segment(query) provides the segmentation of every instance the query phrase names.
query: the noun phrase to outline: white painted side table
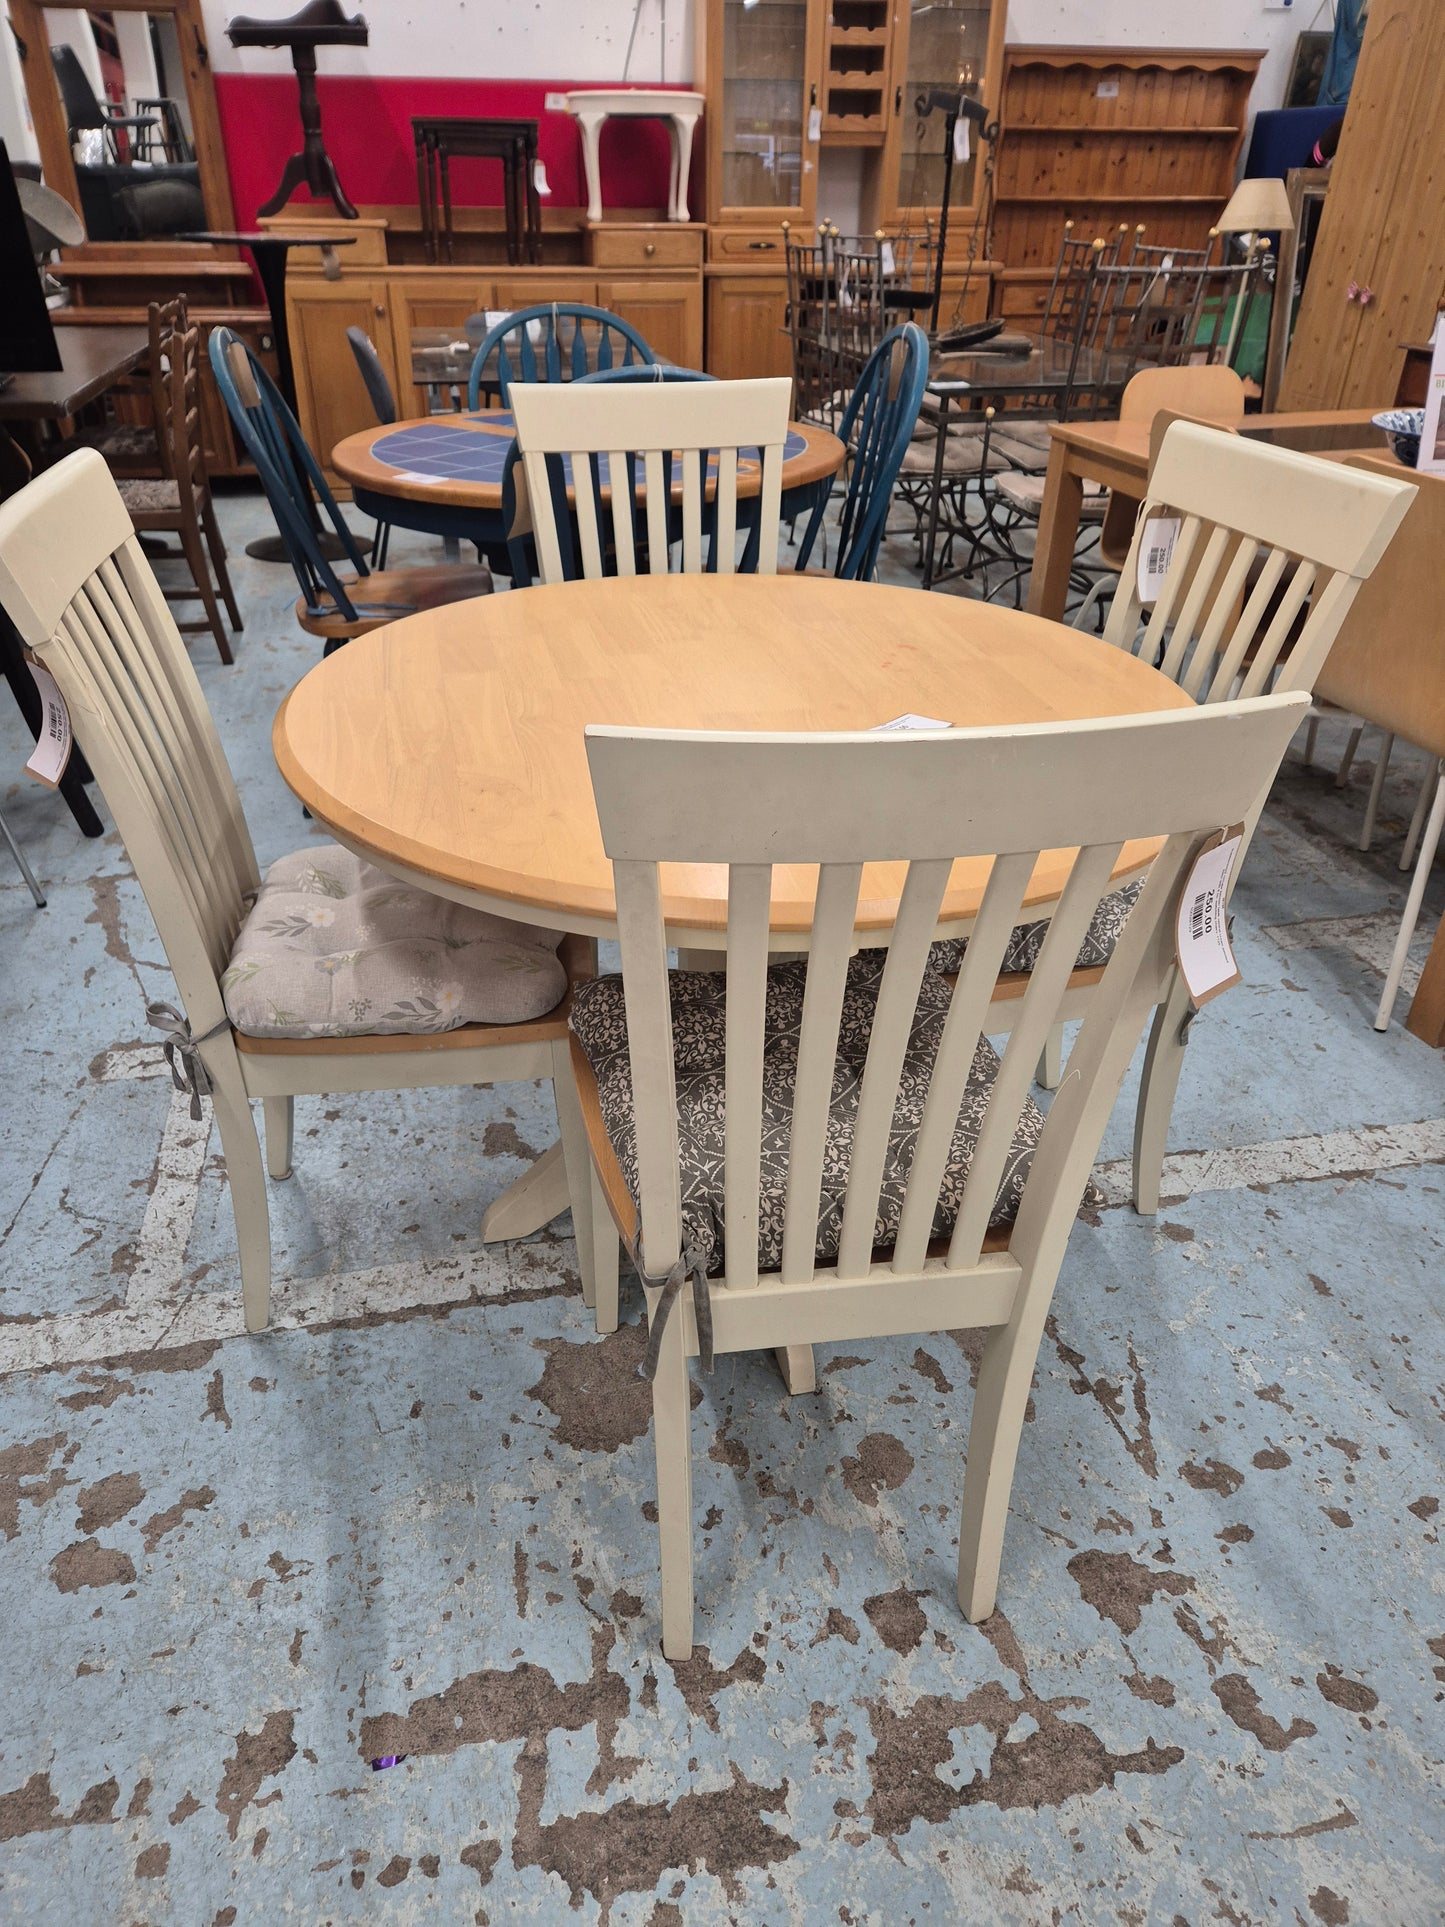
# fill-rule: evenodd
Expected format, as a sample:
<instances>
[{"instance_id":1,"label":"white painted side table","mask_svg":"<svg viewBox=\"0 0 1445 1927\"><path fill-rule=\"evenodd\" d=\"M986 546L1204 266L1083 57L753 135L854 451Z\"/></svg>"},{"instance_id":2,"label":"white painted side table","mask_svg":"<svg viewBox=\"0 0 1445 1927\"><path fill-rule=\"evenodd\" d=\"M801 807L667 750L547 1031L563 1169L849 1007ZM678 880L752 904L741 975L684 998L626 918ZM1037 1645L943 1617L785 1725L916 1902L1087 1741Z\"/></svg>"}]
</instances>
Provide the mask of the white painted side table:
<instances>
[{"instance_id":1,"label":"white painted side table","mask_svg":"<svg viewBox=\"0 0 1445 1927\"><path fill-rule=\"evenodd\" d=\"M566 110L577 119L581 135L588 194L588 220L595 223L602 219L599 149L601 127L609 117L659 118L668 121L671 143L671 160L668 219L679 222L689 221L688 186L693 132L704 106L704 95L695 92L652 89L587 89L566 94Z\"/></svg>"}]
</instances>

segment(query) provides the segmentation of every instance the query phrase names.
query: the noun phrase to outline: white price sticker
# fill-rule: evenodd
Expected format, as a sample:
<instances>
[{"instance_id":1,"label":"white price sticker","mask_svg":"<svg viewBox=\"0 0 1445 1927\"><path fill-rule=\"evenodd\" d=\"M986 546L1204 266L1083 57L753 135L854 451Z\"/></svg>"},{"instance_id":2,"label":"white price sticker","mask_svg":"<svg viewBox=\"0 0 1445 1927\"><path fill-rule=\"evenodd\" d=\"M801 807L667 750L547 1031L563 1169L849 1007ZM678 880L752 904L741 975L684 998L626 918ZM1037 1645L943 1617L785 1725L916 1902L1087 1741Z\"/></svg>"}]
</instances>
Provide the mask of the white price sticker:
<instances>
[{"instance_id":1,"label":"white price sticker","mask_svg":"<svg viewBox=\"0 0 1445 1927\"><path fill-rule=\"evenodd\" d=\"M896 263L894 250L891 242L885 240L881 245L881 271L885 277L892 277L896 271Z\"/></svg>"},{"instance_id":2,"label":"white price sticker","mask_svg":"<svg viewBox=\"0 0 1445 1927\"><path fill-rule=\"evenodd\" d=\"M1147 605L1155 603L1163 588L1182 527L1181 519L1176 516L1151 516L1145 522L1138 552L1137 571L1138 594L1140 602Z\"/></svg>"},{"instance_id":3,"label":"white price sticker","mask_svg":"<svg viewBox=\"0 0 1445 1927\"><path fill-rule=\"evenodd\" d=\"M970 157L970 122L961 114L955 122L953 138L953 157L956 164L966 164Z\"/></svg>"},{"instance_id":4,"label":"white price sticker","mask_svg":"<svg viewBox=\"0 0 1445 1927\"><path fill-rule=\"evenodd\" d=\"M533 183L536 193L543 197L550 196L552 191L547 176L545 164L539 157L534 163L533 176Z\"/></svg>"},{"instance_id":5,"label":"white price sticker","mask_svg":"<svg viewBox=\"0 0 1445 1927\"><path fill-rule=\"evenodd\" d=\"M27 664L40 696L43 712L41 729L33 752L25 766L27 772L49 787L57 786L67 767L72 747L72 730L66 703L54 679L46 669L33 661Z\"/></svg>"},{"instance_id":6,"label":"white price sticker","mask_svg":"<svg viewBox=\"0 0 1445 1927\"><path fill-rule=\"evenodd\" d=\"M1176 956L1195 1008L1242 980L1231 946L1226 911L1232 874L1242 846L1244 827L1241 823L1217 833L1199 852L1180 897L1176 925Z\"/></svg>"},{"instance_id":7,"label":"white price sticker","mask_svg":"<svg viewBox=\"0 0 1445 1927\"><path fill-rule=\"evenodd\" d=\"M880 725L874 726L874 733L910 731L925 731L946 730L952 727L951 723L909 712Z\"/></svg>"},{"instance_id":8,"label":"white price sticker","mask_svg":"<svg viewBox=\"0 0 1445 1927\"><path fill-rule=\"evenodd\" d=\"M820 141L822 130L822 110L815 105L809 112L807 126L807 141L814 144Z\"/></svg>"}]
</instances>

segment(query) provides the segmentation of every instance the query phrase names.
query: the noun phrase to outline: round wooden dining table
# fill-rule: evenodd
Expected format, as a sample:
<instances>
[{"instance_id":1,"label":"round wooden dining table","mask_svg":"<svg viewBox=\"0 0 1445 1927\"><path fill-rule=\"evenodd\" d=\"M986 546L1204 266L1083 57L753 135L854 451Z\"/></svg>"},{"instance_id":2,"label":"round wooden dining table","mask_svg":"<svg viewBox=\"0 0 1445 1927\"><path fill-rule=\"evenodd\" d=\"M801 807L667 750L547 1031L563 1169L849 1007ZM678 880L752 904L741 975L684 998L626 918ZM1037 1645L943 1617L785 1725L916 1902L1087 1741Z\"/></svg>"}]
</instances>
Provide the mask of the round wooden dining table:
<instances>
[{"instance_id":1,"label":"round wooden dining table","mask_svg":"<svg viewBox=\"0 0 1445 1927\"><path fill-rule=\"evenodd\" d=\"M399 527L490 546L503 544L502 486L505 461L515 433L511 412L499 409L467 414L433 415L361 431L334 445L332 467L352 486L353 500L364 514ZM790 422L783 455L781 512L784 519L808 513L844 462L842 441L815 424ZM760 488L761 464L743 459L739 464L737 491L740 503L756 498Z\"/></svg>"},{"instance_id":2,"label":"round wooden dining table","mask_svg":"<svg viewBox=\"0 0 1445 1927\"><path fill-rule=\"evenodd\" d=\"M410 616L352 641L308 672L280 705L272 735L277 764L291 790L339 841L403 880L500 914L589 936L615 935L614 891L594 806L583 732L589 723L686 729L830 731L871 729L908 713L959 726L993 726L1113 716L1192 706L1178 686L1127 652L1061 625L982 603L913 590L789 574L610 578L493 594ZM671 941L688 950L716 950L725 943L727 867L663 865L663 900ZM551 1151L516 1211L491 1207L483 1236L523 1236L568 1208L561 1162ZM779 865L773 873L773 945L786 953L805 948L817 870ZM860 940L885 940L896 916L904 866L885 862L865 866L856 922ZM992 860L987 855L955 862L939 930L965 931L978 909ZM1062 848L1040 856L1025 902L1042 908L1058 900L1076 852ZM1124 845L1115 876L1142 869L1160 846L1154 839Z\"/></svg>"}]
</instances>

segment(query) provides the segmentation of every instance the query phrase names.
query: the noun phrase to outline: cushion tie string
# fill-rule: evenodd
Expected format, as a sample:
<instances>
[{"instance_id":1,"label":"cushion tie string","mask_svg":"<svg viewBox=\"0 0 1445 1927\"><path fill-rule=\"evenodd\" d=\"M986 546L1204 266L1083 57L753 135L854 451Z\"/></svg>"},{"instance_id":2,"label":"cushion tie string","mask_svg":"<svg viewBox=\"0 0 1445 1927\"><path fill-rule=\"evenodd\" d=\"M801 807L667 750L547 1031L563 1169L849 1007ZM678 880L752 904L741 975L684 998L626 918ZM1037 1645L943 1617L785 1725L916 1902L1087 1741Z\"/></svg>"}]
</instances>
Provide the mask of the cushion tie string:
<instances>
[{"instance_id":1,"label":"cushion tie string","mask_svg":"<svg viewBox=\"0 0 1445 1927\"><path fill-rule=\"evenodd\" d=\"M713 1335L710 1296L706 1273L707 1253L697 1246L687 1245L663 1281L649 1277L639 1263L645 1284L656 1287L660 1282L662 1293L653 1315L646 1351L638 1374L650 1383L657 1373L662 1339L669 1315L687 1276L692 1278L693 1301L699 1348L699 1362L704 1373L711 1374L714 1368Z\"/></svg>"},{"instance_id":2,"label":"cushion tie string","mask_svg":"<svg viewBox=\"0 0 1445 1927\"><path fill-rule=\"evenodd\" d=\"M176 1091L190 1093L189 1113L192 1120L199 1122L202 1116L200 1098L212 1094L213 1083L200 1055L200 1046L229 1031L231 1027L228 1019L224 1018L200 1038L195 1038L183 1014L167 1002L147 1003L146 1011L147 1021L166 1034L163 1049Z\"/></svg>"}]
</instances>

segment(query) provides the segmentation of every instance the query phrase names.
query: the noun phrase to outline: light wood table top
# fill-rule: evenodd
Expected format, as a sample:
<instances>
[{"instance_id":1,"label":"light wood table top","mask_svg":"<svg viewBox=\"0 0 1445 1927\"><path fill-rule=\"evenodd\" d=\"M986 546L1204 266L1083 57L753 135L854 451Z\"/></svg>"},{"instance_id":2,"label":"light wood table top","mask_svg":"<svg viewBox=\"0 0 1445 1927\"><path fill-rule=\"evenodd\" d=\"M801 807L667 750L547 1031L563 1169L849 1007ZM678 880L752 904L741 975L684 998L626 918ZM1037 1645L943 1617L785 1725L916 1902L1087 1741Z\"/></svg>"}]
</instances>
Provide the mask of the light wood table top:
<instances>
[{"instance_id":1,"label":"light wood table top","mask_svg":"<svg viewBox=\"0 0 1445 1927\"><path fill-rule=\"evenodd\" d=\"M1192 706L1175 685L1129 654L1067 628L974 602L903 589L794 575L607 579L501 593L409 617L352 642L309 672L280 706L272 736L278 766L293 791L341 840L391 871L468 902L585 934L612 934L614 890L595 812L582 732L589 723L685 728L833 730L870 728L909 711L974 726L1099 717ZM707 948L725 926L725 867L663 866L664 912L676 936ZM809 927L817 871L780 866L774 873L773 929L781 935ZM865 869L857 924L861 932L889 930L895 919L903 866L882 863ZM941 921L962 928L976 914L990 863L983 857L956 863ZM1041 856L1026 901L1049 905L1061 893L1074 853L1066 849ZM1126 845L1115 874L1140 869L1159 848L1155 840Z\"/></svg>"},{"instance_id":2,"label":"light wood table top","mask_svg":"<svg viewBox=\"0 0 1445 1927\"><path fill-rule=\"evenodd\" d=\"M515 432L510 411L491 410L465 414L444 413L366 429L337 443L332 452L332 467L348 482L367 491L444 506L500 511L503 464ZM783 494L827 480L841 468L845 454L841 441L816 425L791 421L782 472ZM760 485L760 465L739 463L737 490L740 499L757 495ZM466 439L478 437L484 441L474 460L467 462ZM473 474L456 472L471 467Z\"/></svg>"}]
</instances>

